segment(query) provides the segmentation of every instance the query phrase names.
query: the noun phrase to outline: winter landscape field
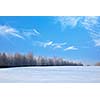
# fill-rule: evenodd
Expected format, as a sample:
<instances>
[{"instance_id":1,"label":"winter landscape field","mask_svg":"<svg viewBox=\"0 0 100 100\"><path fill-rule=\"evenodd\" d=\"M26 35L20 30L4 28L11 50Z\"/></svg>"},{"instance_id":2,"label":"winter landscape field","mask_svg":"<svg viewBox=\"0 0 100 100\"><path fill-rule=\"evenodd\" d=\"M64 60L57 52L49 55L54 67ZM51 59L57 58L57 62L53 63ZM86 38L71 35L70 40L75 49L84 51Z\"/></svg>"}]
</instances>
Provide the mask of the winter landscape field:
<instances>
[{"instance_id":1,"label":"winter landscape field","mask_svg":"<svg viewBox=\"0 0 100 100\"><path fill-rule=\"evenodd\" d=\"M0 83L7 83L11 82L16 83L49 83L100 83L100 29L100 16L0 16Z\"/></svg>"},{"instance_id":2,"label":"winter landscape field","mask_svg":"<svg viewBox=\"0 0 100 100\"><path fill-rule=\"evenodd\" d=\"M91 67L87 66L52 66L50 67L26 67L14 68L10 68L0 69L0 83L10 83L8 82L17 83L25 83L23 82L28 83L100 83L100 67L92 66Z\"/></svg>"}]
</instances>

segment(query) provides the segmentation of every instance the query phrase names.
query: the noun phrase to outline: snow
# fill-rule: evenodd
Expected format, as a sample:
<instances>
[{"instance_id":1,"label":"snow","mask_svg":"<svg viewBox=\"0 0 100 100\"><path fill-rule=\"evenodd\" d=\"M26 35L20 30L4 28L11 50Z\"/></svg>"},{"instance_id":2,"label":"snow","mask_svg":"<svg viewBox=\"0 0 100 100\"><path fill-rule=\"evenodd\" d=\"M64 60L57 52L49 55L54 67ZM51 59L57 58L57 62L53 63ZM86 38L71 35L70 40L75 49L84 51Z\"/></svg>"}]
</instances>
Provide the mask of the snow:
<instances>
[{"instance_id":1,"label":"snow","mask_svg":"<svg viewBox=\"0 0 100 100\"><path fill-rule=\"evenodd\" d=\"M48 66L50 67L24 67L10 68L0 69L0 82L3 83L99 83L100 81L100 67L92 66L50 66L52 67Z\"/></svg>"}]
</instances>

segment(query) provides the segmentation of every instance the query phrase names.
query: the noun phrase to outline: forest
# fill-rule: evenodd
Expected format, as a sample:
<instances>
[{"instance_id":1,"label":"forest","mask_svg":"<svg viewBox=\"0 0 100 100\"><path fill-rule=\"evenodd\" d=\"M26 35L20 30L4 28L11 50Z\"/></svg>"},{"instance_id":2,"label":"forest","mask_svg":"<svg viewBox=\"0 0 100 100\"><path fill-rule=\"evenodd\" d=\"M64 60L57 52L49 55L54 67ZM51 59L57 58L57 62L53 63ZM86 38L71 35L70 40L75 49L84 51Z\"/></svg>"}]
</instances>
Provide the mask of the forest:
<instances>
[{"instance_id":1,"label":"forest","mask_svg":"<svg viewBox=\"0 0 100 100\"><path fill-rule=\"evenodd\" d=\"M79 62L80 63L70 62L61 58L53 57L52 58L48 57L38 56L34 56L32 53L24 54L17 53L13 54L4 53L0 53L0 68L4 68L15 67L20 67L24 66L22 67L27 66L83 66L83 64Z\"/></svg>"},{"instance_id":2,"label":"forest","mask_svg":"<svg viewBox=\"0 0 100 100\"><path fill-rule=\"evenodd\" d=\"M100 66L100 62L98 62L94 65L96 66Z\"/></svg>"}]
</instances>

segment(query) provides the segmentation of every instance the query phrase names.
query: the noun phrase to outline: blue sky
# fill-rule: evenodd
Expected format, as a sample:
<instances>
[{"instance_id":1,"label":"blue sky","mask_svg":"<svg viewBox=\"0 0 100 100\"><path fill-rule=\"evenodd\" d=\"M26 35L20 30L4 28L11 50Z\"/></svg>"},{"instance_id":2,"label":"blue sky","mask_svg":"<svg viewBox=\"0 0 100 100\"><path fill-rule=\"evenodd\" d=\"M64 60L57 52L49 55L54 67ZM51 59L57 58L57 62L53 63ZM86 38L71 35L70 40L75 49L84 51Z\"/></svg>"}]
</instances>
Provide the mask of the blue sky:
<instances>
[{"instance_id":1,"label":"blue sky","mask_svg":"<svg viewBox=\"0 0 100 100\"><path fill-rule=\"evenodd\" d=\"M35 55L40 55L50 57L61 57L68 60L79 61L80 61L87 64L92 64L96 62L100 61L100 17L98 16L33 16L35 17L29 16L20 16L22 17L14 16L11 17L3 16L1 17L0 18L0 52L4 52L13 53L17 52L24 53L32 52Z\"/></svg>"}]
</instances>

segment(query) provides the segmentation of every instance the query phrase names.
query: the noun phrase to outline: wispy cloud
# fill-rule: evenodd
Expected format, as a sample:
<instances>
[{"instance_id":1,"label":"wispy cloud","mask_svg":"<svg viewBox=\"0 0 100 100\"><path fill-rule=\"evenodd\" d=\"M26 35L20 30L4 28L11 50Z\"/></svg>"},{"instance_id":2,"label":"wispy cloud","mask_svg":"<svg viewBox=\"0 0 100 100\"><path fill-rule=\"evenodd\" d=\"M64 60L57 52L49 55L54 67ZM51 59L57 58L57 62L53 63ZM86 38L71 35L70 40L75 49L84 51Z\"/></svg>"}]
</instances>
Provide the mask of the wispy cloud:
<instances>
[{"instance_id":1,"label":"wispy cloud","mask_svg":"<svg viewBox=\"0 0 100 100\"><path fill-rule=\"evenodd\" d=\"M80 22L86 30L91 31L95 31L94 28L96 24L97 26L98 22L98 17L96 16L87 16L82 18L84 19L80 21Z\"/></svg>"},{"instance_id":2,"label":"wispy cloud","mask_svg":"<svg viewBox=\"0 0 100 100\"><path fill-rule=\"evenodd\" d=\"M62 48L62 46L61 45L57 45L53 48L56 49Z\"/></svg>"},{"instance_id":3,"label":"wispy cloud","mask_svg":"<svg viewBox=\"0 0 100 100\"><path fill-rule=\"evenodd\" d=\"M79 49L73 46L70 46L66 48L65 47L64 51L73 50L77 50Z\"/></svg>"},{"instance_id":4,"label":"wispy cloud","mask_svg":"<svg viewBox=\"0 0 100 100\"><path fill-rule=\"evenodd\" d=\"M68 27L69 26L73 28L77 26L78 24L81 28L82 27L88 31L89 34L90 32L90 37L91 35L93 42L94 40L95 46L99 46L97 41L99 41L100 39L100 22L99 18L100 18L99 16L59 16L61 17L56 17L56 22L59 23L60 23L61 27L64 29Z\"/></svg>"},{"instance_id":5,"label":"wispy cloud","mask_svg":"<svg viewBox=\"0 0 100 100\"><path fill-rule=\"evenodd\" d=\"M40 32L35 29L33 29L33 31L36 35L40 35Z\"/></svg>"},{"instance_id":6,"label":"wispy cloud","mask_svg":"<svg viewBox=\"0 0 100 100\"><path fill-rule=\"evenodd\" d=\"M40 35L40 31L39 33L36 29L25 29L27 30L23 30L23 35L26 37L36 36Z\"/></svg>"},{"instance_id":7,"label":"wispy cloud","mask_svg":"<svg viewBox=\"0 0 100 100\"><path fill-rule=\"evenodd\" d=\"M89 32L92 38L93 42L94 42L96 47L98 46L99 48L100 44L100 24L99 17L94 17L96 16L89 18L87 17L84 22L83 24L84 26Z\"/></svg>"},{"instance_id":8,"label":"wispy cloud","mask_svg":"<svg viewBox=\"0 0 100 100\"><path fill-rule=\"evenodd\" d=\"M45 48L49 46L51 46L52 42L52 41L47 42L35 41L33 44L33 45L38 46L44 47Z\"/></svg>"},{"instance_id":9,"label":"wispy cloud","mask_svg":"<svg viewBox=\"0 0 100 100\"><path fill-rule=\"evenodd\" d=\"M5 36L9 35L14 36L18 38L24 39L25 38L18 34L19 32L19 31L9 26L4 25L0 25L0 35Z\"/></svg>"},{"instance_id":10,"label":"wispy cloud","mask_svg":"<svg viewBox=\"0 0 100 100\"><path fill-rule=\"evenodd\" d=\"M60 23L60 24L63 29L67 27L68 26L75 27L78 23L80 21L81 17L75 16L76 17L72 16L59 16L61 17L56 17L56 22L59 23Z\"/></svg>"},{"instance_id":11,"label":"wispy cloud","mask_svg":"<svg viewBox=\"0 0 100 100\"><path fill-rule=\"evenodd\" d=\"M58 43L52 42L54 41L42 42L38 41L34 44L37 46L37 45L45 48L50 47L54 49L61 49L65 51L72 50L80 50L78 48L74 46L70 46L66 48L64 47L68 44L66 42Z\"/></svg>"},{"instance_id":12,"label":"wispy cloud","mask_svg":"<svg viewBox=\"0 0 100 100\"><path fill-rule=\"evenodd\" d=\"M80 25L82 26L86 29L88 30L92 30L94 25L97 25L98 23L98 18L100 17L96 16L58 16L60 17L56 17L56 22L59 23L60 23L61 27L66 28L67 26L76 27L78 24L82 24Z\"/></svg>"},{"instance_id":13,"label":"wispy cloud","mask_svg":"<svg viewBox=\"0 0 100 100\"><path fill-rule=\"evenodd\" d=\"M46 48L48 46L52 46L53 42L54 41L48 41L50 42L43 43L44 48Z\"/></svg>"},{"instance_id":14,"label":"wispy cloud","mask_svg":"<svg viewBox=\"0 0 100 100\"><path fill-rule=\"evenodd\" d=\"M63 43L53 43L52 46L56 49L61 48L68 43L64 42L61 42Z\"/></svg>"},{"instance_id":15,"label":"wispy cloud","mask_svg":"<svg viewBox=\"0 0 100 100\"><path fill-rule=\"evenodd\" d=\"M100 46L100 38L98 39L94 39L95 45L96 46Z\"/></svg>"},{"instance_id":16,"label":"wispy cloud","mask_svg":"<svg viewBox=\"0 0 100 100\"><path fill-rule=\"evenodd\" d=\"M95 43L95 47L99 47L100 45L100 33L91 33L91 36L94 43Z\"/></svg>"},{"instance_id":17,"label":"wispy cloud","mask_svg":"<svg viewBox=\"0 0 100 100\"><path fill-rule=\"evenodd\" d=\"M29 29L31 30L27 29L19 30L14 28L10 26L4 25L0 25L0 34L1 36L5 36L6 37L10 35L11 36L18 37L16 38L24 39L24 40L33 36L37 36L40 35L40 31L39 33L36 29Z\"/></svg>"},{"instance_id":18,"label":"wispy cloud","mask_svg":"<svg viewBox=\"0 0 100 100\"><path fill-rule=\"evenodd\" d=\"M36 44L39 46L46 48L47 47L51 47L55 49L57 49L61 48L68 43L64 42L60 43L56 43L52 41L42 42L38 41Z\"/></svg>"},{"instance_id":19,"label":"wispy cloud","mask_svg":"<svg viewBox=\"0 0 100 100\"><path fill-rule=\"evenodd\" d=\"M89 32L91 37L92 37L93 42L94 42L96 47L99 46L100 46L100 24L99 17L95 16L89 16L91 17L87 16L89 17L85 17L83 21L81 21L81 23L84 27L87 31L88 29L88 33Z\"/></svg>"}]
</instances>

